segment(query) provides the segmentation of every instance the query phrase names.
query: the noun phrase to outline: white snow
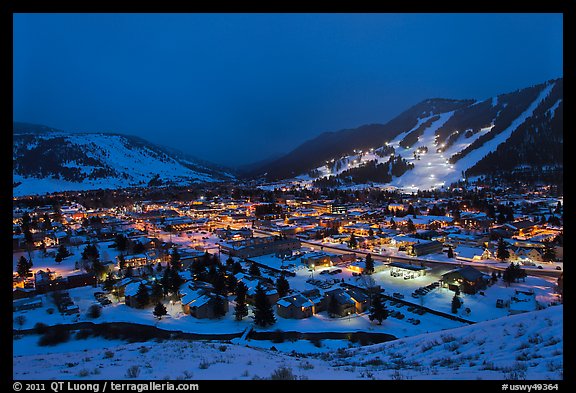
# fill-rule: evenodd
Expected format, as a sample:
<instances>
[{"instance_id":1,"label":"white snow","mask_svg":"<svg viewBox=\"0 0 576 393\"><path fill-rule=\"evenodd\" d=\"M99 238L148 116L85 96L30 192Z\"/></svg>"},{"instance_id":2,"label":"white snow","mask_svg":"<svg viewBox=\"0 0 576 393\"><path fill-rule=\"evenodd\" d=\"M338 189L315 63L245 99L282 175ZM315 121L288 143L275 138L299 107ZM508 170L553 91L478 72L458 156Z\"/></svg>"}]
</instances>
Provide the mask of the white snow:
<instances>
[{"instance_id":1,"label":"white snow","mask_svg":"<svg viewBox=\"0 0 576 393\"><path fill-rule=\"evenodd\" d=\"M548 109L547 113L550 113L551 116L554 116L555 111L558 107L562 101L562 99L560 99L555 102L555 104L549 109Z\"/></svg>"},{"instance_id":2,"label":"white snow","mask_svg":"<svg viewBox=\"0 0 576 393\"><path fill-rule=\"evenodd\" d=\"M350 380L355 379L373 379L474 380L478 379L499 380L506 379L563 380L563 305L541 310L462 327L361 347L342 340L320 340L321 348L312 347L309 341L284 342L276 344L266 341L248 340L245 345L183 340L121 344L98 338L75 340L53 347L40 347L33 345L39 336L14 338L13 378L18 380L49 379L67 380L98 379L130 379L129 368L137 368L138 379L246 380L270 377L273 372L281 367L288 367L298 379ZM268 350L273 345L279 352Z\"/></svg>"},{"instance_id":3,"label":"white snow","mask_svg":"<svg viewBox=\"0 0 576 393\"><path fill-rule=\"evenodd\" d=\"M147 147L136 147L130 144L124 137L117 135L95 133L87 134L54 134L49 135L64 137L66 141L79 146L84 150L87 156L99 160L118 172L128 174L128 179L121 177L110 177L93 180L86 178L81 182L73 182L51 178L24 177L13 172L13 181L23 183L12 190L15 196L31 195L71 190L110 189L132 186L146 185L156 173L164 181L168 180L184 184L196 181L217 181L213 176L192 170L166 155L160 155L154 152ZM80 168L84 174L89 175L96 167L84 166L74 162L68 162L64 166ZM196 166L203 168L200 164Z\"/></svg>"},{"instance_id":4,"label":"white snow","mask_svg":"<svg viewBox=\"0 0 576 393\"><path fill-rule=\"evenodd\" d=\"M441 118L428 127L413 146L408 149L403 148L399 144L406 135L430 118L419 119L418 124L411 130L400 134L388 143L395 148L396 153L415 165L413 169L409 170L400 177L393 179L389 184L374 184L377 186L398 188L411 192L420 189L427 189L440 188L462 179L462 173L473 166L490 152L495 151L500 144L504 143L521 124L532 115L537 106L546 98L554 86L553 83L546 86L539 95L522 114L515 119L507 128L493 138L469 153L453 165L448 162L450 157L466 148L479 138L492 130L493 125L484 128L470 137L465 137L465 130L458 130L459 136L453 144L441 153L436 152L437 148L444 147L436 145L435 131L440 127L452 116L454 112L441 113ZM347 169L360 166L367 161L375 159L379 163L387 161L390 156L380 157L370 151L344 157L340 161L343 165L339 171L329 171L326 166L318 167L322 177L339 174ZM420 160L415 160L413 154L420 146L428 146L428 153L420 153ZM297 176L298 180L310 183L312 179L308 175ZM559 100L549 110L553 113L558 106L561 100ZM492 98L492 106L498 105L498 96ZM368 185L358 185L351 188L362 188ZM333 163L328 164L333 167Z\"/></svg>"}]
</instances>

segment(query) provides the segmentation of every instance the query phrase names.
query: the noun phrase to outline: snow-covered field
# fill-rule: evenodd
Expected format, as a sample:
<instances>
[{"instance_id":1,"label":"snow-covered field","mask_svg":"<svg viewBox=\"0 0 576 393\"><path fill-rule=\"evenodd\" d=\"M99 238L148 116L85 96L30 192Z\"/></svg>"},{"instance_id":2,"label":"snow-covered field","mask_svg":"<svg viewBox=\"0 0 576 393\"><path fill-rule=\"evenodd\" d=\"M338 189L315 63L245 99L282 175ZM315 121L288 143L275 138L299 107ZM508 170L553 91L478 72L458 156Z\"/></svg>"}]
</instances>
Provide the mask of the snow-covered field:
<instances>
[{"instance_id":1,"label":"snow-covered field","mask_svg":"<svg viewBox=\"0 0 576 393\"><path fill-rule=\"evenodd\" d=\"M321 341L319 345L328 347L328 351L318 352L310 342L280 343L281 351L270 351L264 342L248 341L245 345L198 341L157 341L131 344L112 342L97 338L75 340L53 347L39 347L35 345L36 335L14 339L13 379L139 379L246 380L268 378L283 366L291 371L283 374L300 379L380 379L384 380L395 379L453 380L500 379L563 380L563 306L556 306L544 310L483 322L468 326L405 338L385 343L359 347L350 344L350 348L332 340ZM293 353L284 353L291 344Z\"/></svg>"},{"instance_id":2,"label":"snow-covered field","mask_svg":"<svg viewBox=\"0 0 576 393\"><path fill-rule=\"evenodd\" d=\"M472 326L428 313L420 315L408 311L406 306L391 305L387 302L388 309L402 312L407 317L401 320L390 317L380 325L373 324L365 314L341 318L329 318L324 311L304 320L286 319L276 316L277 323L261 331L336 332L362 332L391 334L407 344L407 349L395 351L392 343L360 348L346 340L322 340L322 345L305 340L276 343L256 339L247 343L252 348L244 348L245 342L235 338L231 344L196 342L126 344L121 341L106 341L100 338L72 341L53 347L37 347L38 336L25 336L14 340L14 376L20 378L99 378L103 375L124 379L127 368L137 364L141 378L246 379L269 376L273 370L284 363L293 369L294 374L308 378L350 379L375 377L379 379L402 378L442 379L447 378L503 378L515 363L506 342L484 349L483 339L476 338L478 353L498 350L501 358L487 359L497 363L493 368L490 364L481 366L497 370L480 369L483 358L475 359L471 348L449 355L442 347L456 347L442 342L437 350L425 349L424 343L444 340L438 335L449 330L492 326L481 322ZM151 307L141 310L131 308L111 297L113 304L103 307L101 316L95 320L87 316L88 307L97 303L93 295L101 288L85 287L69 290L71 297L81 310L78 316L61 316L49 295L40 295L44 305L37 309L14 312L13 317L24 316L24 322L14 319L13 328L30 330L38 321L50 325L89 321L97 323L110 322L129 322L155 326L167 330L209 334L242 333L252 324L251 314L241 322L233 320L234 302L230 302L228 315L218 320L198 319L183 314L180 303L165 301L169 315L160 321L154 319ZM497 299L509 299L516 290L534 290L538 302L548 308L536 314L561 326L563 316L551 317L562 312L562 307L547 307L556 300L554 292L555 280L530 276L524 281L507 287L500 281L484 291L484 295L461 295L464 305L457 314L469 320L500 324L505 323L508 312L495 306ZM438 267L430 270L426 276L410 280L392 277L387 269L372 276L388 295L397 292L405 294L405 300L450 314L453 292L439 287L420 300L409 296L414 290L438 280L450 268ZM316 288L307 279L336 280L362 286L364 282L345 268L337 275L320 274L324 268L317 268L313 273L301 265L299 259L285 262L297 275L289 278L291 289L304 290ZM74 264L81 252L81 246L69 248L75 254L57 265L51 257L43 257L41 251L33 251L34 269L49 267L64 275L74 274ZM522 370L528 378L533 371L533 378L557 378L558 355L551 355L561 350L561 346L551 344L550 355L555 358L550 362L533 360L530 364L540 364L534 371ZM208 235L196 234L191 237L185 236L172 236L172 241L185 245L191 242L203 241L214 245L218 238ZM179 365L158 370L147 366L164 359L163 351L174 353ZM252 258L264 265L280 268L282 260L272 255ZM117 250L106 247L112 242L101 242L99 246L102 258L114 260ZM26 361L35 362L45 359L50 366L42 371L22 367ZM293 351L312 354L305 359L316 368L301 365L304 359L283 355ZM347 365L338 366L343 349L355 354ZM402 354L408 367L396 372L393 361ZM115 352L114 362L103 358L105 350ZM562 340L561 329L556 327L546 334L556 334ZM194 350L203 355L193 356L177 348ZM457 372L453 376L444 369L458 366ZM420 319L420 325L408 323L408 318ZM535 333L530 330L516 338L521 339ZM13 268L21 253L14 253ZM460 347L467 348L463 333ZM269 366L251 367L266 361ZM180 365L179 356L184 356L185 365ZM150 349L140 355L142 345ZM467 307L471 309L470 315L462 313ZM509 319L527 318L526 314ZM273 345L279 352L268 351ZM502 329L495 327L494 331L502 334ZM481 337L480 330L474 330L476 336ZM276 278L263 269L264 275ZM431 358L420 353L436 354ZM321 373L308 371L327 369ZM368 361L373 366L361 366ZM374 360L378 352L381 359ZM388 359L381 354L391 354ZM116 371L112 365L120 366Z\"/></svg>"}]
</instances>

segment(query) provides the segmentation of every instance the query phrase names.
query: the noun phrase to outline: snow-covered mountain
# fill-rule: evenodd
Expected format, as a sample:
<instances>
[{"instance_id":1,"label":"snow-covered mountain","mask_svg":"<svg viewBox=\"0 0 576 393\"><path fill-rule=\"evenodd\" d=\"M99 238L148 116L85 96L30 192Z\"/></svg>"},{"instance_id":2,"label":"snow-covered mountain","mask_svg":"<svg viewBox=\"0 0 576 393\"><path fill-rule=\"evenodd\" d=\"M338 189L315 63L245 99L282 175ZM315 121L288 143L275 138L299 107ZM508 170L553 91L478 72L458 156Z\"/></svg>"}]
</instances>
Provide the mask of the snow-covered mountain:
<instances>
[{"instance_id":1,"label":"snow-covered mountain","mask_svg":"<svg viewBox=\"0 0 576 393\"><path fill-rule=\"evenodd\" d=\"M13 196L40 194L59 191L122 188L120 187L177 184L188 184L196 182L211 182L235 179L233 175L223 169L196 159L178 151L158 146L134 136L106 133L70 133L43 126L21 123L14 123L13 158Z\"/></svg>"},{"instance_id":2,"label":"snow-covered mountain","mask_svg":"<svg viewBox=\"0 0 576 393\"><path fill-rule=\"evenodd\" d=\"M317 185L333 186L359 184L381 184L410 190L438 188L471 176L537 168L562 169L563 161L562 149L563 141L563 80L561 78L509 93L500 95L482 101L464 100L429 99L414 106L384 125L373 124L355 129L323 134L303 144L292 152L265 166L252 175L264 175L270 180L293 178L310 182L315 180Z\"/></svg>"},{"instance_id":3,"label":"snow-covered mountain","mask_svg":"<svg viewBox=\"0 0 576 393\"><path fill-rule=\"evenodd\" d=\"M75 340L53 347L37 347L38 336L14 337L13 376L14 380L31 379L144 379L240 380L263 379L386 380L412 379L433 380L548 380L553 383L564 378L563 345L563 306L554 306L546 309L477 323L473 325L429 333L368 346L347 348L340 346L336 351L329 339L318 342L320 348L307 341L276 343L253 340L239 344L192 341L145 342L129 344L97 338ZM271 346L277 347L278 351L270 351Z\"/></svg>"}]
</instances>

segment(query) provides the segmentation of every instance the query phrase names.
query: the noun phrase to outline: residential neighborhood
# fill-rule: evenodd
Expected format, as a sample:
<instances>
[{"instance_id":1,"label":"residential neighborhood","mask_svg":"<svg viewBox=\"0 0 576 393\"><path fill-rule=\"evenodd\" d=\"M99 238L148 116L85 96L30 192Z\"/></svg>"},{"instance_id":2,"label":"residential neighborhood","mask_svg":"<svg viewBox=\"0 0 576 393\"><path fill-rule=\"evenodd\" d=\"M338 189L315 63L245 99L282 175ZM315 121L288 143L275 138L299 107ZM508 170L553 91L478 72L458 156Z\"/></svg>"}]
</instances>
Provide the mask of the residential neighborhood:
<instances>
[{"instance_id":1,"label":"residential neighborhood","mask_svg":"<svg viewBox=\"0 0 576 393\"><path fill-rule=\"evenodd\" d=\"M46 204L35 206L28 199L14 200L13 220L14 274L13 281L14 315L53 309L72 321L83 320L92 306L100 306L103 315L119 319L125 306L142 315L147 322L159 326L167 322L152 315L158 304L164 305L171 327L194 331L194 320L226 325L225 320L238 321L232 333L250 328L267 331L289 320L313 320L317 330L330 321L345 329L350 317L356 319L355 329L381 330L399 336L411 334L410 329L388 330L385 321L375 326L368 317L373 313L372 300L381 295L388 319L402 320L406 314L398 311L397 307L434 315L449 324L468 323L550 307L563 301L559 284L563 271L562 198L542 196L542 189L522 195L505 190L491 190L491 199L480 198L488 189L456 189L442 193L403 194L398 192L337 192L332 198L304 189L247 191L238 188L226 195L220 190L203 189L200 196L184 201L135 198L126 191L119 206L89 208L67 194L55 195ZM72 294L82 287L94 294L91 302L55 301L55 294ZM24 326L32 327L44 318L29 316ZM519 304L519 293L531 293L532 301ZM451 308L453 298L457 296L465 307ZM268 316L262 320L255 316L263 312ZM422 318L415 314L419 327ZM522 273L512 278L512 271Z\"/></svg>"}]
</instances>

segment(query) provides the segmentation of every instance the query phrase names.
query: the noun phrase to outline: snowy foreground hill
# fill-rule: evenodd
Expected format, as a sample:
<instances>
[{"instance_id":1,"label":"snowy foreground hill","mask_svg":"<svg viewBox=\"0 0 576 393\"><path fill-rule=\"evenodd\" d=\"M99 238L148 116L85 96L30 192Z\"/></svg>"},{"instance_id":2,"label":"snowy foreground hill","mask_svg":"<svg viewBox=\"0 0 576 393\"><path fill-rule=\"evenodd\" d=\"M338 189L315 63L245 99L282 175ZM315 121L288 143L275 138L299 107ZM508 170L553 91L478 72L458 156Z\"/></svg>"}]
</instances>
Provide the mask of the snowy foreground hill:
<instances>
[{"instance_id":1,"label":"snowy foreground hill","mask_svg":"<svg viewBox=\"0 0 576 393\"><path fill-rule=\"evenodd\" d=\"M31 125L21 126L26 123L14 123L13 161L14 165L13 176L14 196L30 195L75 190L108 189L153 185L184 184L229 180L235 178L230 173L176 151L158 146L136 137L118 134L98 133L68 133L42 126Z\"/></svg>"},{"instance_id":2,"label":"snowy foreground hill","mask_svg":"<svg viewBox=\"0 0 576 393\"><path fill-rule=\"evenodd\" d=\"M95 338L75 340L53 347L36 347L38 336L24 336L14 340L13 375L14 379L180 379L250 380L255 379L365 379L394 380L405 379L474 380L478 379L495 380L506 379L563 380L563 305L542 310L478 323L473 325L410 337L375 345L334 349L327 340L323 340L324 351L314 347L307 341L285 342L281 344L267 343L283 348L278 351L262 348L262 342L257 343L260 348L251 347L256 342L232 343L185 341L148 342L127 344ZM281 352L293 347L293 352Z\"/></svg>"}]
</instances>

